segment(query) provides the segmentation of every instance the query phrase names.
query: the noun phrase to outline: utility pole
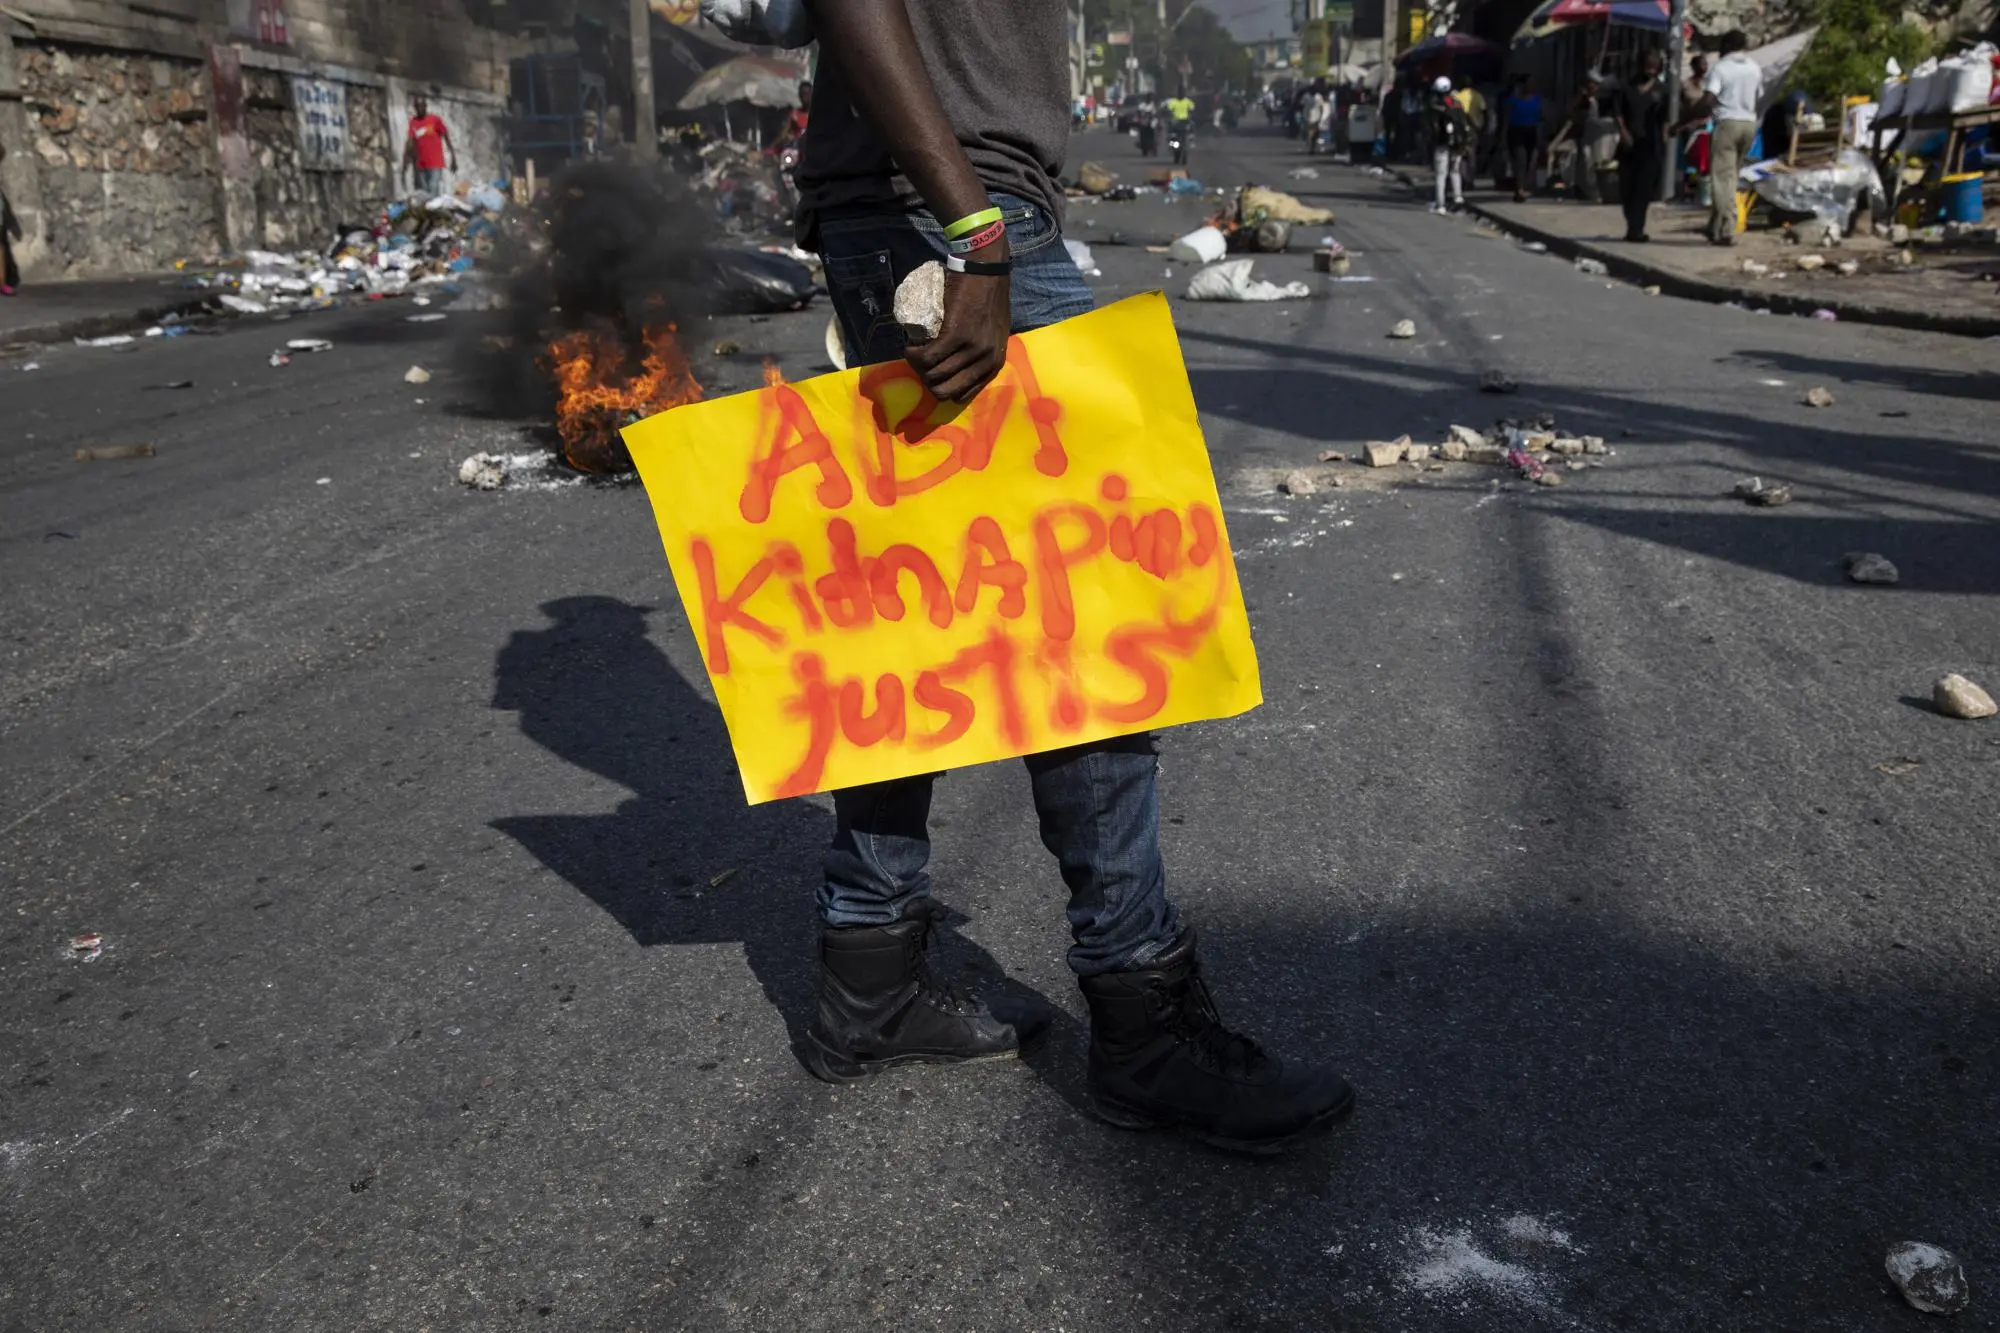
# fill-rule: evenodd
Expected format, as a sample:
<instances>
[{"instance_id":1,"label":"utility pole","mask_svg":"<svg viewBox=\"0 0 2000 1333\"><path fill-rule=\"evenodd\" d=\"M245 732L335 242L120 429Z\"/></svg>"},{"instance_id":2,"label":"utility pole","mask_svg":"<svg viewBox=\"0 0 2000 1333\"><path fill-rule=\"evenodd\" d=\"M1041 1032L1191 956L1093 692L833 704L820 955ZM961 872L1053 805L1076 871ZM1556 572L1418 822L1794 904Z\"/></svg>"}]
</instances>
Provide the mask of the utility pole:
<instances>
[{"instance_id":1,"label":"utility pole","mask_svg":"<svg viewBox=\"0 0 2000 1333\"><path fill-rule=\"evenodd\" d=\"M1667 71L1666 126L1669 131L1679 122L1682 113L1681 96L1686 62L1685 35L1688 0L1672 0L1670 7ZM1672 135L1667 148L1667 160L1660 185L1660 200L1671 201L1681 170L1678 135Z\"/></svg>"},{"instance_id":2,"label":"utility pole","mask_svg":"<svg viewBox=\"0 0 2000 1333\"><path fill-rule=\"evenodd\" d=\"M651 12L648 0L630 0L629 19L632 59L634 130L632 149L643 160L657 159L658 142L651 48Z\"/></svg>"}]
</instances>

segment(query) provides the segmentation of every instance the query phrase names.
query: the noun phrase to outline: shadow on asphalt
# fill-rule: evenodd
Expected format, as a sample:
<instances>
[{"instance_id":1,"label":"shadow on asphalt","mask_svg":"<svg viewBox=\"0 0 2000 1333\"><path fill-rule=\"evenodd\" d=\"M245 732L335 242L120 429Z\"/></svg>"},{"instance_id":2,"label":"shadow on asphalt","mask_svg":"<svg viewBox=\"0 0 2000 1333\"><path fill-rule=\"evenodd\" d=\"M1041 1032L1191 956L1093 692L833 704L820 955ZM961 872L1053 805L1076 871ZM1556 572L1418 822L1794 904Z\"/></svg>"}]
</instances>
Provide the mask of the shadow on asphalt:
<instances>
[{"instance_id":1,"label":"shadow on asphalt","mask_svg":"<svg viewBox=\"0 0 2000 1333\"><path fill-rule=\"evenodd\" d=\"M522 733L569 763L624 786L635 794L610 815L523 815L492 823L615 919L641 945L741 942L750 967L799 1051L815 1007L817 928L812 896L831 831L831 819L803 800L747 805L732 782L736 764L718 707L696 693L646 633L648 609L604 596L574 596L543 604L550 627L515 632L496 658L493 707L518 713ZM1046 998L1006 976L1000 964L956 929L967 919L943 901L937 943L943 968L968 970L999 1013L1053 1010ZM1064 1095L1080 1102L1080 1073Z\"/></svg>"}]
</instances>

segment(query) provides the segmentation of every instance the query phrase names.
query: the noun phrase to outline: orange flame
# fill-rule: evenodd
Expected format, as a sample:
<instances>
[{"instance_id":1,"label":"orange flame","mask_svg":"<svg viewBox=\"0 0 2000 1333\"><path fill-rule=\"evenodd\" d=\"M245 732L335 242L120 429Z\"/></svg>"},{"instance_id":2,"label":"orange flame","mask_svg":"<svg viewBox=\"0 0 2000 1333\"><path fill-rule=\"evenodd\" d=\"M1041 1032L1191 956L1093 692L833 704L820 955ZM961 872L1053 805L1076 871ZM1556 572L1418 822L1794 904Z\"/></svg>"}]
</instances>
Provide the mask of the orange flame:
<instances>
[{"instance_id":1,"label":"orange flame","mask_svg":"<svg viewBox=\"0 0 2000 1333\"><path fill-rule=\"evenodd\" d=\"M765 387L774 387L786 384L787 380L775 359L766 357L763 362L763 380Z\"/></svg>"},{"instance_id":2,"label":"orange flame","mask_svg":"<svg viewBox=\"0 0 2000 1333\"><path fill-rule=\"evenodd\" d=\"M693 376L673 324L648 327L643 334L645 351L638 371L633 371L631 350L617 334L604 328L584 328L560 336L548 347L543 364L557 388L556 426L567 462L583 472L612 472L630 469L631 461L618 434L619 428L643 417L703 398L703 389Z\"/></svg>"}]
</instances>

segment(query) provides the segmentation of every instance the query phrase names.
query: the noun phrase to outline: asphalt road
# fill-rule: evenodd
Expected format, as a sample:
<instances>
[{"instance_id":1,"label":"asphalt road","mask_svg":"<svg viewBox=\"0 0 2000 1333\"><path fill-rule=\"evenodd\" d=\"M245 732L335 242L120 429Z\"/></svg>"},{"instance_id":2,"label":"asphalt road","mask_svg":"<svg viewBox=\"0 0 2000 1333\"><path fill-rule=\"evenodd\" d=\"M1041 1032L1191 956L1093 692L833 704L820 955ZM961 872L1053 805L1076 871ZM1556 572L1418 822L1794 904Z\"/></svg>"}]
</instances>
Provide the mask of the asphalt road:
<instances>
[{"instance_id":1,"label":"asphalt road","mask_svg":"<svg viewBox=\"0 0 2000 1333\"><path fill-rule=\"evenodd\" d=\"M1278 1049L1337 1059L1361 1090L1354 1122L1297 1157L1251 1161L1099 1125L1080 1109L1082 1005L1064 970L1060 883L1037 841L1018 764L961 772L940 786L936 871L956 965L1042 994L1063 1013L1048 1057L1017 1067L905 1072L839 1091L808 1079L790 1050L810 1016L814 868L830 822L823 799L747 809L641 492L593 485L475 494L452 475L475 448L524 449L522 425L482 416L448 349L479 317L410 325L391 304L119 352L51 347L31 372L1 363L0 932L0 1329L1887 1330L1920 1326L1881 1274L1888 1242L1924 1238L1962 1254L1975 1292L1960 1328L2000 1325L2000 921L1993 909L2000 727L1931 713L1930 681L1953 669L2000 689L2000 384L1993 345L1652 299L1422 209L1381 180L1330 168L1301 191L1335 208L1360 281L1273 306L1174 304L1252 609L1268 703L1242 719L1175 730L1163 740L1168 862L1227 1015ZM1285 501L1264 472L1378 438L1543 409L1617 453L1549 490L1468 465ZM819 367L820 308L809 316L715 322L747 355L699 369L718 391L755 383L759 353L804 376ZM1071 235L1160 241L1201 204L1079 205ZM1260 136L1196 146L1198 175L1286 184L1287 148ZM1100 244L1105 297L1160 285L1164 259ZM1756 511L1723 494L1751 472L1796 487L1790 507ZM1891 557L1898 587L1849 585L1839 558L1856 549ZM1128 142L1093 133L1075 151L1133 173ZM155 458L78 464L75 448L138 441ZM273 370L270 347L307 333L337 345ZM1476 392L1489 367L1522 382L1512 400ZM1306 272L1303 253L1258 264L1280 281ZM95 962L69 956L82 931L103 933Z\"/></svg>"}]
</instances>

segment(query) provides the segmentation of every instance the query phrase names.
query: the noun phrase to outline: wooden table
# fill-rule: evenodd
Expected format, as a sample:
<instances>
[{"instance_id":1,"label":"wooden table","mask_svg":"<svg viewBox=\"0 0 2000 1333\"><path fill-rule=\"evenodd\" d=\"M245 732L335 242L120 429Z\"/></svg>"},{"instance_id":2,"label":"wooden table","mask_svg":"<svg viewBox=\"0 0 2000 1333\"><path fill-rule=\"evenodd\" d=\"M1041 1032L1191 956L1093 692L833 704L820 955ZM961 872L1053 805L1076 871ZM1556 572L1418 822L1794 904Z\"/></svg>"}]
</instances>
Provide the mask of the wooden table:
<instances>
[{"instance_id":1,"label":"wooden table","mask_svg":"<svg viewBox=\"0 0 2000 1333\"><path fill-rule=\"evenodd\" d=\"M1908 154L1906 145L1912 133L1922 135L1942 131L1947 135L1941 176L1962 173L1966 134L1973 128L2000 123L2000 103L1964 111L1929 113L1912 116L1878 117L1870 127L1873 144L1871 155L1881 176L1892 213L1902 188L1902 171Z\"/></svg>"}]
</instances>

